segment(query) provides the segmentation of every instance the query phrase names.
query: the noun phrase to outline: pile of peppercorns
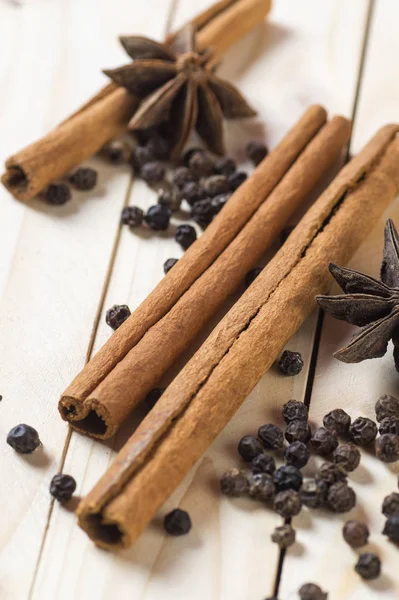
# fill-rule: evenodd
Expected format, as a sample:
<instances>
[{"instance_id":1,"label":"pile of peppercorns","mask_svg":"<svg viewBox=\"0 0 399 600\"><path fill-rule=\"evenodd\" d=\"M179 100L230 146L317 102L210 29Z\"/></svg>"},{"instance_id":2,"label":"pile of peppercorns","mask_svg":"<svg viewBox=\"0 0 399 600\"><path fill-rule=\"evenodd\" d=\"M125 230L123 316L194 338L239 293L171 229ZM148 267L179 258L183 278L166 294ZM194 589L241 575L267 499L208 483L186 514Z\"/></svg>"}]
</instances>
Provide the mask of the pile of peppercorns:
<instances>
[{"instance_id":1,"label":"pile of peppercorns","mask_svg":"<svg viewBox=\"0 0 399 600\"><path fill-rule=\"evenodd\" d=\"M299 514L303 506L313 509L322 508L337 513L349 512L356 504L356 494L348 484L348 473L353 472L360 464L361 456L358 446L370 448L374 443L376 456L384 462L390 463L399 460L399 400L392 396L382 395L375 406L380 436L375 422L365 417L358 417L352 422L351 417L341 408L334 409L323 417L323 426L312 430L308 421L308 409L303 403L292 399L283 406L283 417L286 424L284 431L275 424L267 423L258 429L257 435L246 435L239 442L238 451L242 459L251 465L249 469L232 468L221 477L220 484L222 493L234 497L245 495L265 503L287 520ZM387 519L383 532L391 541L399 542L399 493L393 493L384 500L382 510ZM366 523L350 520L343 527L343 537L354 549L367 545L369 533ZM381 571L381 561L375 553L361 553L354 570L364 579L373 579L379 576ZM295 542L296 532L289 521L272 532L272 540L285 550ZM318 467L313 478L304 479L301 470L308 462L311 452L328 459ZM307 584L299 591L299 596L310 600L328 597L316 584ZM275 459L268 451L282 451L283 448L285 464L277 468Z\"/></svg>"}]
</instances>

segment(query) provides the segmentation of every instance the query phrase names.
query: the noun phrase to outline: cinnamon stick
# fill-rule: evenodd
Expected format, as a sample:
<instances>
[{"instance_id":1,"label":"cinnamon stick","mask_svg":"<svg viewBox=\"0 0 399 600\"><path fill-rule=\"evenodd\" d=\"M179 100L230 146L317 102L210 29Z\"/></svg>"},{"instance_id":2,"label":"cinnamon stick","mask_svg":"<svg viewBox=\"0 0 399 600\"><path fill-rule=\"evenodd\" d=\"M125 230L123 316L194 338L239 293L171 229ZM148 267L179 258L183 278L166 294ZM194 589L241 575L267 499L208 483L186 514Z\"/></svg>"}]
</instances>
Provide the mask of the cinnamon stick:
<instances>
[{"instance_id":1,"label":"cinnamon stick","mask_svg":"<svg viewBox=\"0 0 399 600\"><path fill-rule=\"evenodd\" d=\"M129 547L135 541L155 513L234 414L257 382L273 362L281 349L314 307L316 294L327 292L330 285L329 261L344 264L367 235L383 211L399 191L399 127L394 125L381 129L358 156L344 168L303 218L283 247L246 292L215 329L191 360L175 379L117 456L111 466L78 508L79 524L98 545L107 548Z\"/></svg>"},{"instance_id":2,"label":"cinnamon stick","mask_svg":"<svg viewBox=\"0 0 399 600\"><path fill-rule=\"evenodd\" d=\"M249 269L254 266L282 230L290 216L296 211L320 179L336 162L349 138L350 132L350 122L343 117L336 117L325 125L308 145L277 186L224 251L192 285L164 317L151 327L141 339L90 394L84 402L85 411L92 411L91 418L78 421L70 420L72 427L96 437L110 437L138 404L157 383L162 375L173 365L180 354L184 351L210 318L220 309L225 301L239 286ZM100 422L94 420L93 411L101 418Z\"/></svg>"},{"instance_id":3,"label":"cinnamon stick","mask_svg":"<svg viewBox=\"0 0 399 600\"><path fill-rule=\"evenodd\" d=\"M115 430L116 424L108 411L103 411L101 406L90 395L154 325L162 320L178 301L224 251L279 183L315 135L326 121L326 112L322 107L314 106L309 108L273 151L262 162L247 181L240 186L223 209L199 239L188 250L184 256L129 318L111 337L108 341L78 375L63 394L59 406L61 416L77 429L98 437L108 437ZM327 151L327 164L334 154L341 138L337 134L331 155ZM277 211L275 232L285 218L283 213L279 216ZM324 157L318 157L319 167L323 171ZM119 411L116 405L112 410Z\"/></svg>"},{"instance_id":4,"label":"cinnamon stick","mask_svg":"<svg viewBox=\"0 0 399 600\"><path fill-rule=\"evenodd\" d=\"M46 185L63 176L81 162L96 153L107 141L124 132L140 101L131 94L113 84L109 84L47 135L7 159L5 164L6 170L1 179L2 183L17 199L27 202L36 196ZM225 51L257 24L261 23L270 10L271 0L221 0L192 20L199 28L197 37L200 50L210 49L213 53L213 61L218 62Z\"/></svg>"}]
</instances>

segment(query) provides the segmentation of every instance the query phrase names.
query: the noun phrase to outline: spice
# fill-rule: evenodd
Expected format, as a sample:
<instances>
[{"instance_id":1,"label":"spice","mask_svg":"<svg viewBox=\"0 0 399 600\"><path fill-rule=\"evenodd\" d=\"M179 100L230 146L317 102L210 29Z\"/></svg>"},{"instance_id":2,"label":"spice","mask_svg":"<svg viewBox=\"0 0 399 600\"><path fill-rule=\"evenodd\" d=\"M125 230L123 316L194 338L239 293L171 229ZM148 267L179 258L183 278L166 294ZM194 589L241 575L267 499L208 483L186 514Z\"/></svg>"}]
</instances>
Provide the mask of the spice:
<instances>
[{"instance_id":1,"label":"spice","mask_svg":"<svg viewBox=\"0 0 399 600\"><path fill-rule=\"evenodd\" d=\"M284 446L284 435L282 430L277 426L273 424L265 424L260 427L258 431L258 436L261 441L263 445L266 449L278 449Z\"/></svg>"},{"instance_id":2,"label":"spice","mask_svg":"<svg viewBox=\"0 0 399 600\"><path fill-rule=\"evenodd\" d=\"M334 452L333 457L335 464L340 466L344 469L349 472L353 471L359 466L360 462L361 456L360 452L356 446L350 443L346 443L338 446Z\"/></svg>"},{"instance_id":3,"label":"spice","mask_svg":"<svg viewBox=\"0 0 399 600\"><path fill-rule=\"evenodd\" d=\"M248 476L248 490L249 496L255 499L264 501L268 503L272 502L275 496L276 492L276 488L274 484L273 480L271 476L265 473L250 473Z\"/></svg>"},{"instance_id":4,"label":"spice","mask_svg":"<svg viewBox=\"0 0 399 600\"><path fill-rule=\"evenodd\" d=\"M308 462L309 458L309 453L307 447L304 443L299 441L295 441L288 446L285 451L284 455L287 465L291 465L299 469L303 468Z\"/></svg>"},{"instance_id":5,"label":"spice","mask_svg":"<svg viewBox=\"0 0 399 600\"><path fill-rule=\"evenodd\" d=\"M392 434L399 435L399 418L394 416L389 416L391 417L385 417L381 422L379 428L379 433L382 435L386 433L390 433Z\"/></svg>"},{"instance_id":6,"label":"spice","mask_svg":"<svg viewBox=\"0 0 399 600\"><path fill-rule=\"evenodd\" d=\"M119 165L125 163L127 163L130 158L131 154L131 149L130 145L123 141L119 139L115 139L105 144L101 150L100 153L104 158L114 165Z\"/></svg>"},{"instance_id":7,"label":"spice","mask_svg":"<svg viewBox=\"0 0 399 600\"><path fill-rule=\"evenodd\" d=\"M278 514L284 518L290 518L297 515L300 511L302 507L301 497L298 492L292 489L288 489L280 492L275 496L274 503L274 509Z\"/></svg>"},{"instance_id":8,"label":"spice","mask_svg":"<svg viewBox=\"0 0 399 600\"><path fill-rule=\"evenodd\" d=\"M24 454L31 453L38 448L41 444L38 433L33 427L25 424L20 424L13 427L9 432L7 436L7 442L16 452Z\"/></svg>"},{"instance_id":9,"label":"spice","mask_svg":"<svg viewBox=\"0 0 399 600\"><path fill-rule=\"evenodd\" d=\"M153 388L147 395L145 399L145 403L147 407L147 408L151 410L155 405L166 389L164 388L156 387L158 388Z\"/></svg>"},{"instance_id":10,"label":"spice","mask_svg":"<svg viewBox=\"0 0 399 600\"><path fill-rule=\"evenodd\" d=\"M223 475L220 480L220 484L221 492L227 496L238 497L248 492L248 480L246 474L238 469L232 468Z\"/></svg>"},{"instance_id":11,"label":"spice","mask_svg":"<svg viewBox=\"0 0 399 600\"><path fill-rule=\"evenodd\" d=\"M397 516L399 517L399 494L394 492L389 495L385 497L383 503L382 508L382 512L386 517Z\"/></svg>"},{"instance_id":12,"label":"spice","mask_svg":"<svg viewBox=\"0 0 399 600\"><path fill-rule=\"evenodd\" d=\"M132 153L130 160L131 165L136 171L141 172L141 170L145 165L154 161L155 157L147 146L139 145L135 147Z\"/></svg>"},{"instance_id":13,"label":"spice","mask_svg":"<svg viewBox=\"0 0 399 600\"><path fill-rule=\"evenodd\" d=\"M123 209L121 215L121 221L124 225L128 225L131 228L133 228L141 225L144 218L144 214L143 210L136 206L128 206Z\"/></svg>"},{"instance_id":14,"label":"spice","mask_svg":"<svg viewBox=\"0 0 399 600\"><path fill-rule=\"evenodd\" d=\"M227 194L222 194L215 197L211 199L211 204L213 211L215 215L219 213L229 199L231 195L230 193L225 193Z\"/></svg>"},{"instance_id":15,"label":"spice","mask_svg":"<svg viewBox=\"0 0 399 600\"><path fill-rule=\"evenodd\" d=\"M189 225L184 224L178 226L176 230L175 239L180 245L185 251L196 241L197 237L196 231L193 227Z\"/></svg>"},{"instance_id":16,"label":"spice","mask_svg":"<svg viewBox=\"0 0 399 600\"><path fill-rule=\"evenodd\" d=\"M238 445L238 451L240 455L245 461L250 462L257 456L264 453L264 449L262 444L259 439L252 435L248 435L243 437L240 441Z\"/></svg>"},{"instance_id":17,"label":"spice","mask_svg":"<svg viewBox=\"0 0 399 600\"><path fill-rule=\"evenodd\" d=\"M386 433L377 438L375 447L376 453L377 458L382 461L388 463L396 462L399 458L399 436L391 433Z\"/></svg>"},{"instance_id":18,"label":"spice","mask_svg":"<svg viewBox=\"0 0 399 600\"><path fill-rule=\"evenodd\" d=\"M189 167L194 176L198 178L207 177L213 174L214 168L214 163L209 154L202 150L193 153L189 160Z\"/></svg>"},{"instance_id":19,"label":"spice","mask_svg":"<svg viewBox=\"0 0 399 600\"><path fill-rule=\"evenodd\" d=\"M184 200L191 206L202 199L206 196L204 189L201 182L197 182L193 181L185 184L178 194L178 198L180 202Z\"/></svg>"},{"instance_id":20,"label":"spice","mask_svg":"<svg viewBox=\"0 0 399 600\"><path fill-rule=\"evenodd\" d=\"M246 147L246 154L248 158L254 165L254 166L258 166L261 161L267 156L268 150L265 144L258 142L254 141L248 143Z\"/></svg>"},{"instance_id":21,"label":"spice","mask_svg":"<svg viewBox=\"0 0 399 600\"><path fill-rule=\"evenodd\" d=\"M293 421L302 421L307 422L308 418L308 409L304 403L294 400L290 400L285 404L283 406L283 410L282 414L284 419L287 424Z\"/></svg>"},{"instance_id":22,"label":"spice","mask_svg":"<svg viewBox=\"0 0 399 600\"><path fill-rule=\"evenodd\" d=\"M369 532L368 526L364 523L360 521L356 520L349 520L344 524L343 529L343 536L345 541L353 548L358 548L368 544Z\"/></svg>"},{"instance_id":23,"label":"spice","mask_svg":"<svg viewBox=\"0 0 399 600\"><path fill-rule=\"evenodd\" d=\"M245 287L249 287L262 271L262 267L256 267L247 272L247 273L245 277Z\"/></svg>"},{"instance_id":24,"label":"spice","mask_svg":"<svg viewBox=\"0 0 399 600\"><path fill-rule=\"evenodd\" d=\"M299 374L303 368L304 364L303 360L299 352L294 352L287 350L285 350L280 357L278 365L281 373L288 376L293 376Z\"/></svg>"},{"instance_id":25,"label":"spice","mask_svg":"<svg viewBox=\"0 0 399 600\"><path fill-rule=\"evenodd\" d=\"M349 430L351 423L351 418L342 408L334 409L325 415L323 419L323 423L324 427L335 432L339 436L346 436L349 434Z\"/></svg>"},{"instance_id":26,"label":"spice","mask_svg":"<svg viewBox=\"0 0 399 600\"><path fill-rule=\"evenodd\" d=\"M178 261L179 260L174 258L170 258L166 260L163 266L165 276L169 271Z\"/></svg>"},{"instance_id":27,"label":"spice","mask_svg":"<svg viewBox=\"0 0 399 600\"><path fill-rule=\"evenodd\" d=\"M157 204L149 208L145 216L145 221L149 227L155 231L160 231L167 230L169 225L171 213L169 209L163 205Z\"/></svg>"},{"instance_id":28,"label":"spice","mask_svg":"<svg viewBox=\"0 0 399 600\"><path fill-rule=\"evenodd\" d=\"M273 457L264 453L262 453L254 457L251 462L251 469L254 474L259 473L266 473L271 475L275 472L276 466L275 461Z\"/></svg>"},{"instance_id":29,"label":"spice","mask_svg":"<svg viewBox=\"0 0 399 600\"><path fill-rule=\"evenodd\" d=\"M300 600L327 600L328 594L322 591L322 589L317 585L313 583L307 583L302 585L298 592Z\"/></svg>"},{"instance_id":30,"label":"spice","mask_svg":"<svg viewBox=\"0 0 399 600\"><path fill-rule=\"evenodd\" d=\"M377 578L381 572L381 562L378 556L373 553L364 553L360 555L357 563L355 566L355 570L363 579L370 580Z\"/></svg>"},{"instance_id":31,"label":"spice","mask_svg":"<svg viewBox=\"0 0 399 600\"><path fill-rule=\"evenodd\" d=\"M240 171L236 171L230 175L227 180L228 183L228 187L231 192L233 192L238 189L241 185L247 178L247 174L244 172Z\"/></svg>"},{"instance_id":32,"label":"spice","mask_svg":"<svg viewBox=\"0 0 399 600\"><path fill-rule=\"evenodd\" d=\"M151 162L147 162L141 167L140 172L141 177L148 183L151 184L157 183L163 180L165 176L166 170L163 164L157 161L153 161Z\"/></svg>"},{"instance_id":33,"label":"spice","mask_svg":"<svg viewBox=\"0 0 399 600\"><path fill-rule=\"evenodd\" d=\"M66 203L71 199L71 191L69 187L66 183L53 183L48 186L44 192L44 198L49 205L58 206L64 205Z\"/></svg>"},{"instance_id":34,"label":"spice","mask_svg":"<svg viewBox=\"0 0 399 600\"><path fill-rule=\"evenodd\" d=\"M200 152L198 153L204 152L204 149L200 147L190 147L184 151L181 157L181 160L184 166L188 167L191 158L195 153Z\"/></svg>"},{"instance_id":35,"label":"spice","mask_svg":"<svg viewBox=\"0 0 399 600\"><path fill-rule=\"evenodd\" d=\"M75 479L71 476L63 473L59 473L54 476L51 481L50 486L50 493L54 498L60 502L66 502L70 500L76 488L76 483Z\"/></svg>"},{"instance_id":36,"label":"spice","mask_svg":"<svg viewBox=\"0 0 399 600\"><path fill-rule=\"evenodd\" d=\"M153 130L150 137L147 142L146 146L150 152L156 159L165 160L170 159L170 145L169 140L162 136L155 130Z\"/></svg>"},{"instance_id":37,"label":"spice","mask_svg":"<svg viewBox=\"0 0 399 600\"><path fill-rule=\"evenodd\" d=\"M173 184L179 188L183 188L185 184L191 182L195 182L197 179L193 173L192 170L185 166L180 166L174 171L173 176Z\"/></svg>"},{"instance_id":38,"label":"spice","mask_svg":"<svg viewBox=\"0 0 399 600\"><path fill-rule=\"evenodd\" d=\"M204 229L210 224L214 216L214 209L211 203L211 198L205 198L200 200L193 205L191 212L191 216L194 221Z\"/></svg>"},{"instance_id":39,"label":"spice","mask_svg":"<svg viewBox=\"0 0 399 600\"><path fill-rule=\"evenodd\" d=\"M164 529L170 534L175 536L179 536L187 534L190 530L192 525L191 520L189 514L185 511L180 509L174 509L164 517Z\"/></svg>"},{"instance_id":40,"label":"spice","mask_svg":"<svg viewBox=\"0 0 399 600\"><path fill-rule=\"evenodd\" d=\"M352 441L356 444L360 446L367 446L371 445L374 441L377 435L377 426L371 419L364 417L359 417L350 425L350 434Z\"/></svg>"},{"instance_id":41,"label":"spice","mask_svg":"<svg viewBox=\"0 0 399 600\"><path fill-rule=\"evenodd\" d=\"M302 442L306 444L311 438L311 431L309 426L306 421L301 420L299 421L293 421L289 422L286 428L284 433L286 440L290 443L297 441Z\"/></svg>"},{"instance_id":42,"label":"spice","mask_svg":"<svg viewBox=\"0 0 399 600\"><path fill-rule=\"evenodd\" d=\"M88 191L93 189L96 185L98 176L97 171L91 168L78 168L68 177L69 181L76 189L84 191Z\"/></svg>"},{"instance_id":43,"label":"spice","mask_svg":"<svg viewBox=\"0 0 399 600\"><path fill-rule=\"evenodd\" d=\"M279 492L284 490L293 489L297 491L301 488L303 479L301 473L298 469L290 465L279 467L275 472L273 476L273 481L276 487Z\"/></svg>"},{"instance_id":44,"label":"spice","mask_svg":"<svg viewBox=\"0 0 399 600\"><path fill-rule=\"evenodd\" d=\"M325 505L327 497L328 489L328 485L326 481L320 480L311 479L303 482L300 492L301 500L304 505L310 508L319 508Z\"/></svg>"},{"instance_id":45,"label":"spice","mask_svg":"<svg viewBox=\"0 0 399 600\"><path fill-rule=\"evenodd\" d=\"M356 504L356 495L353 489L349 487L346 483L342 482L337 482L332 485L329 489L327 497L327 501L329 506L334 512L338 513L342 513L350 511Z\"/></svg>"},{"instance_id":46,"label":"spice","mask_svg":"<svg viewBox=\"0 0 399 600\"><path fill-rule=\"evenodd\" d=\"M162 205L166 207L173 212L180 210L181 204L181 200L175 192L174 190L169 190L163 189L159 191L158 200L158 204Z\"/></svg>"},{"instance_id":47,"label":"spice","mask_svg":"<svg viewBox=\"0 0 399 600\"><path fill-rule=\"evenodd\" d=\"M126 305L116 305L116 304L106 311L106 323L115 331L122 325L131 314L129 307Z\"/></svg>"},{"instance_id":48,"label":"spice","mask_svg":"<svg viewBox=\"0 0 399 600\"><path fill-rule=\"evenodd\" d=\"M209 197L214 197L221 194L229 192L229 186L226 177L223 175L213 175L204 180L203 184L205 192Z\"/></svg>"},{"instance_id":49,"label":"spice","mask_svg":"<svg viewBox=\"0 0 399 600\"><path fill-rule=\"evenodd\" d=\"M280 549L286 549L295 543L296 533L292 526L288 524L286 524L275 528L271 536L272 541L278 545Z\"/></svg>"},{"instance_id":50,"label":"spice","mask_svg":"<svg viewBox=\"0 0 399 600\"><path fill-rule=\"evenodd\" d=\"M382 533L386 536L391 540L395 542L399 543L399 516L395 515L388 518L385 523Z\"/></svg>"},{"instance_id":51,"label":"spice","mask_svg":"<svg viewBox=\"0 0 399 600\"><path fill-rule=\"evenodd\" d=\"M336 435L334 431L331 431L323 427L320 427L313 432L311 439L311 443L314 450L318 455L325 456L330 454L338 447L338 440Z\"/></svg>"},{"instance_id":52,"label":"spice","mask_svg":"<svg viewBox=\"0 0 399 600\"><path fill-rule=\"evenodd\" d=\"M384 394L377 401L375 406L376 418L378 422L382 422L382 420L388 417L394 417L399 418L399 401L397 398L390 395Z\"/></svg>"},{"instance_id":53,"label":"spice","mask_svg":"<svg viewBox=\"0 0 399 600\"><path fill-rule=\"evenodd\" d=\"M229 157L224 156L217 159L215 163L214 168L215 172L224 176L227 177L236 171L236 163L233 159Z\"/></svg>"},{"instance_id":54,"label":"spice","mask_svg":"<svg viewBox=\"0 0 399 600\"><path fill-rule=\"evenodd\" d=\"M342 466L327 462L325 462L317 469L315 477L317 481L324 481L329 486L330 486L338 482L345 482L347 479L347 473L342 467Z\"/></svg>"}]
</instances>

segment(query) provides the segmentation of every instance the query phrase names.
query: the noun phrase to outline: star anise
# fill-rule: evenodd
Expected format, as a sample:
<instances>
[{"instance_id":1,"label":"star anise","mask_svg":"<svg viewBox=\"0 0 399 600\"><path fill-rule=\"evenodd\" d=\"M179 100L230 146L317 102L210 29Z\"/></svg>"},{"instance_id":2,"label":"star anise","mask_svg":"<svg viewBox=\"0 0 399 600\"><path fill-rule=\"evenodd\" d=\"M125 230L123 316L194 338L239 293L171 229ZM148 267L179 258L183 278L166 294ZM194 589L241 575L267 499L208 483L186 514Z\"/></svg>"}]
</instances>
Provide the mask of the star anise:
<instances>
[{"instance_id":1,"label":"star anise","mask_svg":"<svg viewBox=\"0 0 399 600\"><path fill-rule=\"evenodd\" d=\"M397 371L399 366L399 237L396 229L392 221L388 220L385 227L385 238L383 258L379 280L351 269L343 268L331 263L329 269L335 279L346 295L332 296L317 296L316 300L321 307L335 318L340 319L361 327L360 331L354 336L348 345L334 354L336 358L347 363L359 362L367 359L381 357L386 353L390 338L395 346L394 355Z\"/></svg>"},{"instance_id":2,"label":"star anise","mask_svg":"<svg viewBox=\"0 0 399 600\"><path fill-rule=\"evenodd\" d=\"M139 36L121 37L120 41L133 62L120 68L104 71L116 84L122 86L142 100L141 104L129 122L129 129L136 130L162 125L166 131L173 155L178 155L184 147L191 130L195 128L210 150L220 154L224 152L222 122L223 117L230 119L252 116L256 114L237 89L230 83L216 76L210 64L211 51L198 52L194 25L189 24L176 34L169 45L161 44L148 38Z\"/></svg>"}]
</instances>

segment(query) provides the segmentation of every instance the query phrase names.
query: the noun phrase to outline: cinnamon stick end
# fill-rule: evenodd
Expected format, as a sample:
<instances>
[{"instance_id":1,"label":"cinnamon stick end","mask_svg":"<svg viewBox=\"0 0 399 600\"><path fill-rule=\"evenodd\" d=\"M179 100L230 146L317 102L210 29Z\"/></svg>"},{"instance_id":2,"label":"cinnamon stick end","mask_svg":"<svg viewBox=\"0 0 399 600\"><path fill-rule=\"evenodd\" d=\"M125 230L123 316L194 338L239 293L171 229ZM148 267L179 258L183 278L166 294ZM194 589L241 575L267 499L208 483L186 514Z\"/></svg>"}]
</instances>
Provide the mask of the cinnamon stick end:
<instances>
[{"instance_id":1,"label":"cinnamon stick end","mask_svg":"<svg viewBox=\"0 0 399 600\"><path fill-rule=\"evenodd\" d=\"M89 401L79 401L75 398L71 396L62 396L59 402L58 408L62 419L68 422L72 428L91 437L98 439L107 439L113 436L116 430L116 427L108 410L93 398Z\"/></svg>"},{"instance_id":2,"label":"cinnamon stick end","mask_svg":"<svg viewBox=\"0 0 399 600\"><path fill-rule=\"evenodd\" d=\"M1 182L16 199L24 201L31 199L30 184L29 178L24 170L20 165L13 163L11 159L9 159L6 164L6 170L1 177Z\"/></svg>"},{"instance_id":3,"label":"cinnamon stick end","mask_svg":"<svg viewBox=\"0 0 399 600\"><path fill-rule=\"evenodd\" d=\"M78 524L87 534L90 538L97 546L107 550L118 550L128 548L132 543L128 535L118 522L105 519L103 513L94 506L88 506L86 502L82 508L78 507L76 514L78 518Z\"/></svg>"}]
</instances>

